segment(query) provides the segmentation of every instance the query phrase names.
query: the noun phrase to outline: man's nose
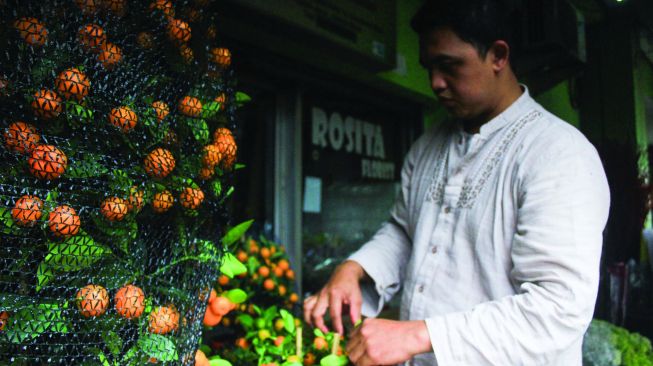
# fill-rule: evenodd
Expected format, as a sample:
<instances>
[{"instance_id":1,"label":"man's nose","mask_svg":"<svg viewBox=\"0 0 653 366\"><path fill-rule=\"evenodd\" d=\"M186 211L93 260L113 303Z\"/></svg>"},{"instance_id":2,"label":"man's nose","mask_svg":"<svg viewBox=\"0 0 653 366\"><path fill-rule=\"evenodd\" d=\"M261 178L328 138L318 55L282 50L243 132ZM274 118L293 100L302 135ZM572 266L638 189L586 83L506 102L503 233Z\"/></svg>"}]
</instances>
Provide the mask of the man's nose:
<instances>
[{"instance_id":1,"label":"man's nose","mask_svg":"<svg viewBox=\"0 0 653 366\"><path fill-rule=\"evenodd\" d=\"M438 94L446 89L447 84L444 78L440 72L435 71L431 71L430 73L430 77L431 87L433 91L437 94Z\"/></svg>"}]
</instances>

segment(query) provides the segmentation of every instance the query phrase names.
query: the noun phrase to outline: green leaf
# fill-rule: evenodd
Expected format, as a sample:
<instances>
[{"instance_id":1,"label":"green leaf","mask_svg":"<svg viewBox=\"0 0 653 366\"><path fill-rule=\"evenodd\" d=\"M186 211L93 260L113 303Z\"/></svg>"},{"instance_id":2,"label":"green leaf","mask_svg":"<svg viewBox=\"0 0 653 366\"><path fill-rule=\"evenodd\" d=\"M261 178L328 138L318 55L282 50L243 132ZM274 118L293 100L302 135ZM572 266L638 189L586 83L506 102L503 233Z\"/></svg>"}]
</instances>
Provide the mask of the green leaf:
<instances>
[{"instance_id":1,"label":"green leaf","mask_svg":"<svg viewBox=\"0 0 653 366\"><path fill-rule=\"evenodd\" d=\"M11 211L4 207L0 207L0 222L3 224L0 228L2 233L9 235L15 235L20 233L20 229L15 223L11 216Z\"/></svg>"},{"instance_id":2,"label":"green leaf","mask_svg":"<svg viewBox=\"0 0 653 366\"><path fill-rule=\"evenodd\" d=\"M86 153L78 159L75 159L71 161L69 166L66 171L65 175L70 178L84 178L99 177L109 172L108 168L101 164L101 156L97 154Z\"/></svg>"},{"instance_id":3,"label":"green leaf","mask_svg":"<svg viewBox=\"0 0 653 366\"><path fill-rule=\"evenodd\" d=\"M348 361L347 356L343 356L329 355L320 360L320 366L343 366L347 365Z\"/></svg>"},{"instance_id":4,"label":"green leaf","mask_svg":"<svg viewBox=\"0 0 653 366\"><path fill-rule=\"evenodd\" d=\"M295 334L295 326L294 317L286 310L281 308L280 313L282 318L284 322L284 327L287 332L293 335Z\"/></svg>"},{"instance_id":5,"label":"green leaf","mask_svg":"<svg viewBox=\"0 0 653 366\"><path fill-rule=\"evenodd\" d=\"M0 334L0 341L5 339L9 342L17 344L36 338L43 333L47 331L62 333L68 333L68 327L67 323L63 317L61 310L57 304L51 304L43 303L28 306L21 309L17 312L12 313L4 330Z\"/></svg>"},{"instance_id":6,"label":"green leaf","mask_svg":"<svg viewBox=\"0 0 653 366\"><path fill-rule=\"evenodd\" d=\"M251 101L251 97L248 95L242 92L237 92L236 95L236 103L239 104L243 104L247 102Z\"/></svg>"},{"instance_id":7,"label":"green leaf","mask_svg":"<svg viewBox=\"0 0 653 366\"><path fill-rule=\"evenodd\" d=\"M220 267L220 272L226 275L227 277L232 278L240 274L247 272L247 267L242 263L231 253L226 253L223 257L222 263Z\"/></svg>"},{"instance_id":8,"label":"green leaf","mask_svg":"<svg viewBox=\"0 0 653 366\"><path fill-rule=\"evenodd\" d=\"M49 283L54 276L53 272L46 262L41 262L37 269L37 279L36 292L40 291L45 285Z\"/></svg>"},{"instance_id":9,"label":"green leaf","mask_svg":"<svg viewBox=\"0 0 653 366\"><path fill-rule=\"evenodd\" d=\"M234 243L244 235L246 231L250 228L254 220L249 220L241 223L230 229L222 239L223 246L228 246Z\"/></svg>"},{"instance_id":10,"label":"green leaf","mask_svg":"<svg viewBox=\"0 0 653 366\"><path fill-rule=\"evenodd\" d=\"M206 118L208 119L214 117L219 111L221 107L221 103L216 102L214 101L210 101L212 102L205 103L202 108L202 118Z\"/></svg>"},{"instance_id":11,"label":"green leaf","mask_svg":"<svg viewBox=\"0 0 653 366\"><path fill-rule=\"evenodd\" d=\"M219 358L214 358L212 357L209 361L209 365L212 366L232 366L232 365L229 361Z\"/></svg>"},{"instance_id":12,"label":"green leaf","mask_svg":"<svg viewBox=\"0 0 653 366\"><path fill-rule=\"evenodd\" d=\"M210 185L213 193L216 198L220 196L222 192L222 184L219 179L217 179L210 183Z\"/></svg>"},{"instance_id":13,"label":"green leaf","mask_svg":"<svg viewBox=\"0 0 653 366\"><path fill-rule=\"evenodd\" d=\"M118 356L120 353L122 348L122 344L123 344L122 340L118 334L112 330L107 330L102 333L102 337L106 345L109 350L114 356Z\"/></svg>"},{"instance_id":14,"label":"green leaf","mask_svg":"<svg viewBox=\"0 0 653 366\"><path fill-rule=\"evenodd\" d=\"M288 362L284 362L281 366L302 366L302 363L298 362L294 362L286 361Z\"/></svg>"},{"instance_id":15,"label":"green leaf","mask_svg":"<svg viewBox=\"0 0 653 366\"><path fill-rule=\"evenodd\" d=\"M204 119L192 119L188 118L187 123L192 132L194 137L198 143L204 145L208 144L209 140L209 129L207 124Z\"/></svg>"},{"instance_id":16,"label":"green leaf","mask_svg":"<svg viewBox=\"0 0 653 366\"><path fill-rule=\"evenodd\" d=\"M134 185L133 180L129 177L127 173L122 170L118 169L114 169L111 174L109 178L109 186L112 191L121 192L129 192L130 188Z\"/></svg>"},{"instance_id":17,"label":"green leaf","mask_svg":"<svg viewBox=\"0 0 653 366\"><path fill-rule=\"evenodd\" d=\"M89 267L99 260L102 256L112 253L109 249L96 244L90 236L80 234L71 237L60 243L52 242L48 245L49 251L42 263L55 270L68 271L75 271L80 269Z\"/></svg>"},{"instance_id":18,"label":"green leaf","mask_svg":"<svg viewBox=\"0 0 653 366\"><path fill-rule=\"evenodd\" d=\"M253 317L248 314L242 314L237 317L237 318L242 326L246 329L251 328L252 328L254 324L254 320Z\"/></svg>"},{"instance_id":19,"label":"green leaf","mask_svg":"<svg viewBox=\"0 0 653 366\"><path fill-rule=\"evenodd\" d=\"M315 337L321 337L325 338L326 337L324 333L319 329L318 328L314 328L314 333Z\"/></svg>"},{"instance_id":20,"label":"green leaf","mask_svg":"<svg viewBox=\"0 0 653 366\"><path fill-rule=\"evenodd\" d=\"M246 292L240 289L233 289L228 291L227 290L226 297L233 303L238 304L242 303L247 300L247 296L248 297Z\"/></svg>"},{"instance_id":21,"label":"green leaf","mask_svg":"<svg viewBox=\"0 0 653 366\"><path fill-rule=\"evenodd\" d=\"M177 361L178 356L175 345L171 340L161 335L155 334L147 334L141 336L138 341L138 345L141 350L150 357L152 357L160 361Z\"/></svg>"},{"instance_id":22,"label":"green leaf","mask_svg":"<svg viewBox=\"0 0 653 366\"><path fill-rule=\"evenodd\" d=\"M234 170L239 170L245 168L246 166L245 164L237 163L234 166Z\"/></svg>"}]
</instances>

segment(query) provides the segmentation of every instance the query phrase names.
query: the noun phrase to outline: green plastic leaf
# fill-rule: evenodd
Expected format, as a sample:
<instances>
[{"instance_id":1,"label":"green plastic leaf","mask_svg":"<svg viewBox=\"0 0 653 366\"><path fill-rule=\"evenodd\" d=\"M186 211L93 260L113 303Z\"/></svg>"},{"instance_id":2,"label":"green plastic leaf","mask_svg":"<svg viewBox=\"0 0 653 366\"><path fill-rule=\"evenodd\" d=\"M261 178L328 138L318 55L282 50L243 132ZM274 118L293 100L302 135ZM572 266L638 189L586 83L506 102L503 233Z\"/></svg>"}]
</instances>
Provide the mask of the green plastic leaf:
<instances>
[{"instance_id":1,"label":"green plastic leaf","mask_svg":"<svg viewBox=\"0 0 653 366\"><path fill-rule=\"evenodd\" d=\"M318 328L314 328L314 333L315 337L320 337L324 338L326 337L324 333L319 329Z\"/></svg>"},{"instance_id":2,"label":"green plastic leaf","mask_svg":"<svg viewBox=\"0 0 653 366\"><path fill-rule=\"evenodd\" d=\"M254 324L254 320L253 317L248 314L242 314L237 317L240 323L245 329L252 328Z\"/></svg>"},{"instance_id":3,"label":"green plastic leaf","mask_svg":"<svg viewBox=\"0 0 653 366\"><path fill-rule=\"evenodd\" d=\"M302 366L302 363L298 362L294 361L296 362L287 361L282 364L282 366Z\"/></svg>"},{"instance_id":4,"label":"green plastic leaf","mask_svg":"<svg viewBox=\"0 0 653 366\"><path fill-rule=\"evenodd\" d=\"M145 354L158 360L159 361L176 361L178 357L175 345L171 340L161 335L155 334L147 334L141 336L138 341L138 346Z\"/></svg>"},{"instance_id":5,"label":"green plastic leaf","mask_svg":"<svg viewBox=\"0 0 653 366\"><path fill-rule=\"evenodd\" d=\"M251 97L248 95L242 92L237 92L236 95L236 103L241 104L251 101Z\"/></svg>"},{"instance_id":6,"label":"green plastic leaf","mask_svg":"<svg viewBox=\"0 0 653 366\"><path fill-rule=\"evenodd\" d=\"M347 365L348 361L347 357L345 356L328 355L320 360L320 366L343 366Z\"/></svg>"},{"instance_id":7,"label":"green plastic leaf","mask_svg":"<svg viewBox=\"0 0 653 366\"><path fill-rule=\"evenodd\" d=\"M70 178L84 178L99 177L109 172L108 168L101 164L101 156L97 154L86 153L76 159L71 159L70 163L66 171L65 175Z\"/></svg>"},{"instance_id":8,"label":"green plastic leaf","mask_svg":"<svg viewBox=\"0 0 653 366\"><path fill-rule=\"evenodd\" d=\"M111 330L107 330L102 333L102 337L106 345L109 350L114 356L118 356L121 351L123 342L119 335L115 332Z\"/></svg>"},{"instance_id":9,"label":"green plastic leaf","mask_svg":"<svg viewBox=\"0 0 653 366\"><path fill-rule=\"evenodd\" d=\"M294 317L286 310L281 308L280 313L282 318L284 322L284 326L285 330L291 334L295 334L295 326Z\"/></svg>"},{"instance_id":10,"label":"green plastic leaf","mask_svg":"<svg viewBox=\"0 0 653 366\"><path fill-rule=\"evenodd\" d=\"M212 189L211 189L215 197L219 197L221 195L222 191L222 183L219 181L221 180L215 179L210 185Z\"/></svg>"},{"instance_id":11,"label":"green plastic leaf","mask_svg":"<svg viewBox=\"0 0 653 366\"><path fill-rule=\"evenodd\" d=\"M53 272L46 262L41 262L37 269L37 279L36 292L40 291L45 285L49 283L54 276Z\"/></svg>"},{"instance_id":12,"label":"green plastic leaf","mask_svg":"<svg viewBox=\"0 0 653 366\"><path fill-rule=\"evenodd\" d=\"M215 116L219 111L221 107L221 103L213 101L206 103L202 106L202 118L211 118Z\"/></svg>"},{"instance_id":13,"label":"green plastic leaf","mask_svg":"<svg viewBox=\"0 0 653 366\"><path fill-rule=\"evenodd\" d=\"M247 300L247 296L248 297L246 292L240 289L233 289L228 291L227 290L226 297L233 303L238 304L242 303Z\"/></svg>"},{"instance_id":14,"label":"green plastic leaf","mask_svg":"<svg viewBox=\"0 0 653 366\"><path fill-rule=\"evenodd\" d=\"M0 231L5 234L12 235L16 235L20 233L20 227L16 225L14 221L11 216L11 211L4 207L0 207L0 223L2 224L0 227Z\"/></svg>"},{"instance_id":15,"label":"green plastic leaf","mask_svg":"<svg viewBox=\"0 0 653 366\"><path fill-rule=\"evenodd\" d=\"M232 366L232 365L229 361L219 358L214 358L215 356L210 359L209 358L209 362L210 366Z\"/></svg>"},{"instance_id":16,"label":"green plastic leaf","mask_svg":"<svg viewBox=\"0 0 653 366\"><path fill-rule=\"evenodd\" d=\"M80 234L71 237L60 243L52 242L48 245L49 252L42 263L55 270L68 271L75 271L80 269L89 267L99 260L104 255L111 253L109 249L96 244L90 236Z\"/></svg>"},{"instance_id":17,"label":"green plastic leaf","mask_svg":"<svg viewBox=\"0 0 653 366\"><path fill-rule=\"evenodd\" d=\"M222 239L223 245L228 246L234 243L243 236L246 232L251 226L254 220L249 220L241 223L230 229Z\"/></svg>"},{"instance_id":18,"label":"green plastic leaf","mask_svg":"<svg viewBox=\"0 0 653 366\"><path fill-rule=\"evenodd\" d=\"M62 312L58 305L54 304L37 304L25 307L11 315L4 330L0 334L0 341L5 340L12 343L18 344L37 337L46 331L64 333L68 333L68 324L62 316Z\"/></svg>"},{"instance_id":19,"label":"green plastic leaf","mask_svg":"<svg viewBox=\"0 0 653 366\"><path fill-rule=\"evenodd\" d=\"M203 145L208 144L209 140L209 129L207 123L204 119L192 119L188 118L187 121L188 126L189 126L196 141Z\"/></svg>"},{"instance_id":20,"label":"green plastic leaf","mask_svg":"<svg viewBox=\"0 0 653 366\"><path fill-rule=\"evenodd\" d=\"M239 261L232 253L225 253L222 263L220 267L220 272L230 278L232 278L240 274L247 272L247 269L244 264Z\"/></svg>"}]
</instances>

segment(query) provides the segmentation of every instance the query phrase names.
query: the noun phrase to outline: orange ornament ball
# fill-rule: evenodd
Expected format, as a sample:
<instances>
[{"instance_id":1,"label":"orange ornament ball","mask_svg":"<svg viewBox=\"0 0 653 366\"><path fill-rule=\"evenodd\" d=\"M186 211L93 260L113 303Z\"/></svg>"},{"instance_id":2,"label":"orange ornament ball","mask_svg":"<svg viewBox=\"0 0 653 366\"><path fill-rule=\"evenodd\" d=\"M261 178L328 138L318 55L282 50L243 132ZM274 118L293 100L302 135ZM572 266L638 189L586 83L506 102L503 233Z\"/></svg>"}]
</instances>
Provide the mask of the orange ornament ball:
<instances>
[{"instance_id":1,"label":"orange ornament ball","mask_svg":"<svg viewBox=\"0 0 653 366\"><path fill-rule=\"evenodd\" d=\"M103 6L108 10L114 14L120 17L124 16L126 13L126 0L102 0L103 2Z\"/></svg>"},{"instance_id":2,"label":"orange ornament ball","mask_svg":"<svg viewBox=\"0 0 653 366\"><path fill-rule=\"evenodd\" d=\"M156 148L145 157L144 162L144 168L147 174L151 177L160 179L165 177L170 174L175 167L176 162L171 152L163 148Z\"/></svg>"},{"instance_id":3,"label":"orange ornament ball","mask_svg":"<svg viewBox=\"0 0 653 366\"><path fill-rule=\"evenodd\" d=\"M76 68L70 68L60 73L55 82L56 89L67 99L72 99L81 100L88 95L90 87L90 82L85 74Z\"/></svg>"},{"instance_id":4,"label":"orange ornament ball","mask_svg":"<svg viewBox=\"0 0 653 366\"><path fill-rule=\"evenodd\" d=\"M9 313L5 311L1 311L3 312L0 312L0 331L2 331L5 327L9 320Z\"/></svg>"},{"instance_id":5,"label":"orange ornament ball","mask_svg":"<svg viewBox=\"0 0 653 366\"><path fill-rule=\"evenodd\" d=\"M123 220L126 216L128 212L128 208L127 201L119 197L110 197L103 201L100 207L100 212L107 220L112 221L119 221Z\"/></svg>"},{"instance_id":6,"label":"orange ornament ball","mask_svg":"<svg viewBox=\"0 0 653 366\"><path fill-rule=\"evenodd\" d=\"M213 133L214 140L213 144L217 146L221 154L222 158L222 166L227 169L231 169L236 160L237 146L234 138L232 133L229 129L225 128L219 128Z\"/></svg>"},{"instance_id":7,"label":"orange ornament ball","mask_svg":"<svg viewBox=\"0 0 653 366\"><path fill-rule=\"evenodd\" d=\"M75 0L75 2L79 9L86 15L92 15L94 14L100 9L101 5L101 0Z\"/></svg>"},{"instance_id":8,"label":"orange ornament ball","mask_svg":"<svg viewBox=\"0 0 653 366\"><path fill-rule=\"evenodd\" d=\"M128 211L133 212L140 212L144 204L144 192L139 190L136 186L130 188L130 194L128 199L126 203L127 205Z\"/></svg>"},{"instance_id":9,"label":"orange ornament ball","mask_svg":"<svg viewBox=\"0 0 653 366\"><path fill-rule=\"evenodd\" d=\"M121 48L114 44L109 42L104 42L100 47L100 51L98 54L97 58L104 68L108 70L112 70L120 61L122 58L122 52Z\"/></svg>"},{"instance_id":10,"label":"orange ornament ball","mask_svg":"<svg viewBox=\"0 0 653 366\"><path fill-rule=\"evenodd\" d=\"M182 20L178 19L171 19L168 24L167 29L169 38L173 41L179 43L184 43L189 41L191 37L191 29L190 25Z\"/></svg>"},{"instance_id":11,"label":"orange ornament ball","mask_svg":"<svg viewBox=\"0 0 653 366\"><path fill-rule=\"evenodd\" d=\"M5 145L10 151L14 151L22 154L29 153L39 144L41 138L36 129L33 125L23 122L18 121L10 124L4 132Z\"/></svg>"},{"instance_id":12,"label":"orange ornament ball","mask_svg":"<svg viewBox=\"0 0 653 366\"><path fill-rule=\"evenodd\" d=\"M33 46L43 46L46 42L48 38L48 32L42 22L35 18L31 17L23 17L18 19L14 22L14 26L18 31L21 38L27 43Z\"/></svg>"},{"instance_id":13,"label":"orange ornament ball","mask_svg":"<svg viewBox=\"0 0 653 366\"><path fill-rule=\"evenodd\" d=\"M79 231L81 223L79 217L74 209L67 205L57 206L53 211L51 211L48 217L48 223L50 231L57 237L67 238L76 235Z\"/></svg>"},{"instance_id":14,"label":"orange ornament ball","mask_svg":"<svg viewBox=\"0 0 653 366\"><path fill-rule=\"evenodd\" d=\"M153 2L152 2L149 7L151 11L153 11L157 10L162 12L166 17L170 18L174 17L175 13L174 8L172 2L171 2L167 0L157 0Z\"/></svg>"},{"instance_id":15,"label":"orange ornament ball","mask_svg":"<svg viewBox=\"0 0 653 366\"><path fill-rule=\"evenodd\" d=\"M204 193L199 189L192 188L187 186L181 193L179 197L179 201L182 206L187 209L192 209L192 210L196 209L200 206L203 201L205 197Z\"/></svg>"},{"instance_id":16,"label":"orange ornament ball","mask_svg":"<svg viewBox=\"0 0 653 366\"><path fill-rule=\"evenodd\" d=\"M169 107L165 102L161 101L156 101L152 103L152 107L155 111L158 121L161 122L168 115L170 111Z\"/></svg>"},{"instance_id":17,"label":"orange ornament ball","mask_svg":"<svg viewBox=\"0 0 653 366\"><path fill-rule=\"evenodd\" d=\"M201 167L198 173L198 177L203 180L207 180L213 177L214 173L215 173L214 169L207 167Z\"/></svg>"},{"instance_id":18,"label":"orange ornament ball","mask_svg":"<svg viewBox=\"0 0 653 366\"><path fill-rule=\"evenodd\" d=\"M78 40L86 49L91 50L95 50L107 42L107 37L105 33L103 28L96 24L87 24L79 29L78 34Z\"/></svg>"},{"instance_id":19,"label":"orange ornament ball","mask_svg":"<svg viewBox=\"0 0 653 366\"><path fill-rule=\"evenodd\" d=\"M189 96L186 96L180 100L178 105L178 109L180 113L186 116L195 118L200 117L202 110L202 105L201 101L197 98Z\"/></svg>"},{"instance_id":20,"label":"orange ornament ball","mask_svg":"<svg viewBox=\"0 0 653 366\"><path fill-rule=\"evenodd\" d=\"M33 100L31 104L32 108L37 116L44 119L50 119L56 117L61 113L63 108L62 103L62 99L53 91L45 89L40 89L34 96Z\"/></svg>"},{"instance_id":21,"label":"orange ornament ball","mask_svg":"<svg viewBox=\"0 0 653 366\"><path fill-rule=\"evenodd\" d=\"M217 145L212 144L208 144L203 149L203 155L202 160L204 167L212 169L221 161L222 157L220 150Z\"/></svg>"},{"instance_id":22,"label":"orange ornament ball","mask_svg":"<svg viewBox=\"0 0 653 366\"><path fill-rule=\"evenodd\" d=\"M144 311L145 307L145 297L142 289L133 285L126 285L117 291L114 297L114 306L118 314L122 317L127 319L131 319L140 317Z\"/></svg>"},{"instance_id":23,"label":"orange ornament ball","mask_svg":"<svg viewBox=\"0 0 653 366\"><path fill-rule=\"evenodd\" d=\"M17 225L25 227L30 227L35 225L42 216L42 211L43 203L41 199L32 195L22 195L15 203L11 213L12 218Z\"/></svg>"},{"instance_id":24,"label":"orange ornament ball","mask_svg":"<svg viewBox=\"0 0 653 366\"><path fill-rule=\"evenodd\" d=\"M192 49L187 45L183 43L179 45L179 53L182 58L186 64L190 64L193 62L194 58L194 54Z\"/></svg>"},{"instance_id":25,"label":"orange ornament ball","mask_svg":"<svg viewBox=\"0 0 653 366\"><path fill-rule=\"evenodd\" d=\"M105 313L108 307L109 301L108 291L104 287L97 285L89 284L78 291L75 299L80 313L85 317L96 317Z\"/></svg>"},{"instance_id":26,"label":"orange ornament ball","mask_svg":"<svg viewBox=\"0 0 653 366\"><path fill-rule=\"evenodd\" d=\"M157 308L150 313L149 320L149 326L148 328L151 333L160 334L166 334L174 331L178 329L179 323L180 314L177 310L170 306L162 306Z\"/></svg>"},{"instance_id":27,"label":"orange ornament ball","mask_svg":"<svg viewBox=\"0 0 653 366\"><path fill-rule=\"evenodd\" d=\"M153 198L152 203L152 207L155 213L163 213L168 211L172 207L174 203L174 199L172 195L169 191L165 190L164 191L156 193Z\"/></svg>"},{"instance_id":28,"label":"orange ornament ball","mask_svg":"<svg viewBox=\"0 0 653 366\"><path fill-rule=\"evenodd\" d=\"M59 178L66 170L68 160L66 155L60 150L54 146L42 144L34 148L28 159L28 168L32 175L40 179L44 179L51 180Z\"/></svg>"},{"instance_id":29,"label":"orange ornament ball","mask_svg":"<svg viewBox=\"0 0 653 366\"><path fill-rule=\"evenodd\" d=\"M108 117L109 123L120 129L123 133L127 133L133 129L136 125L138 121L138 118L136 114L130 107L126 106L120 106L122 107L113 108L110 113Z\"/></svg>"},{"instance_id":30,"label":"orange ornament ball","mask_svg":"<svg viewBox=\"0 0 653 366\"><path fill-rule=\"evenodd\" d=\"M231 51L226 48L212 48L209 52L209 60L218 65L224 68L231 66Z\"/></svg>"}]
</instances>

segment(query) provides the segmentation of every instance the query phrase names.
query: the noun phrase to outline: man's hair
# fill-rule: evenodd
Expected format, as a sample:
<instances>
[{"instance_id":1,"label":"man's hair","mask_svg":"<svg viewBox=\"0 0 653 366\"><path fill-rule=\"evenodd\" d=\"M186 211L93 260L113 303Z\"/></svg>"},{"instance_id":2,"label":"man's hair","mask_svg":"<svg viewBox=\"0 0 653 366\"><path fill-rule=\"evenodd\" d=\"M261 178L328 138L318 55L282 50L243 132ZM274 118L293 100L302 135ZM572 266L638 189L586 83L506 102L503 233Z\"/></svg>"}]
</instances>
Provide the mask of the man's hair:
<instances>
[{"instance_id":1,"label":"man's hair","mask_svg":"<svg viewBox=\"0 0 653 366\"><path fill-rule=\"evenodd\" d=\"M439 27L448 27L462 40L472 45L478 52L481 57L485 57L491 45L498 40L503 40L511 44L511 36L512 26L509 20L511 8L506 0L426 0L411 20L411 26L420 36Z\"/></svg>"}]
</instances>

